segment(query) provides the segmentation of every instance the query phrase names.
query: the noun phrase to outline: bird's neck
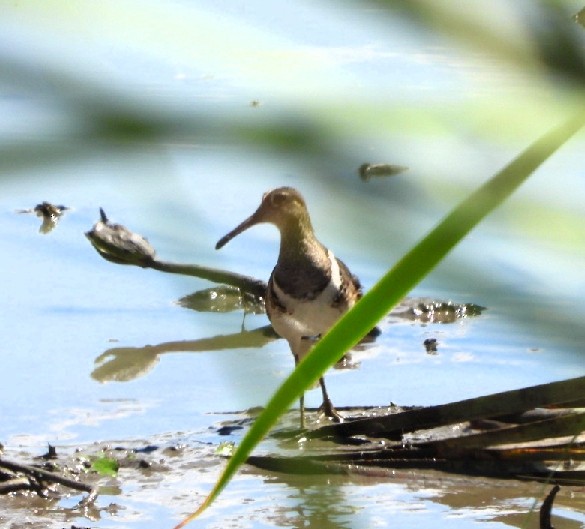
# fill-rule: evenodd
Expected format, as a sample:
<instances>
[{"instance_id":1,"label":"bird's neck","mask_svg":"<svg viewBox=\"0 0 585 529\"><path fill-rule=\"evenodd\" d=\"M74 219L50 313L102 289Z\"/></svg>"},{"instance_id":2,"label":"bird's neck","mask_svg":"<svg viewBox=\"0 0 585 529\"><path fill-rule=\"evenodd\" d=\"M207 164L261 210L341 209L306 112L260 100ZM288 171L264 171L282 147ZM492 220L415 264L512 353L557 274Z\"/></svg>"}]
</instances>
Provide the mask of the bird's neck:
<instances>
[{"instance_id":1,"label":"bird's neck","mask_svg":"<svg viewBox=\"0 0 585 529\"><path fill-rule=\"evenodd\" d=\"M280 228L280 242L279 263L285 262L301 264L301 263L318 265L322 263L328 263L327 250L316 238L309 220L292 222Z\"/></svg>"},{"instance_id":2,"label":"bird's neck","mask_svg":"<svg viewBox=\"0 0 585 529\"><path fill-rule=\"evenodd\" d=\"M281 230L280 250L277 264L274 271L276 281L284 289L294 295L296 290L323 289L329 282L331 275L331 263L326 248L317 240L311 227L296 224Z\"/></svg>"}]
</instances>

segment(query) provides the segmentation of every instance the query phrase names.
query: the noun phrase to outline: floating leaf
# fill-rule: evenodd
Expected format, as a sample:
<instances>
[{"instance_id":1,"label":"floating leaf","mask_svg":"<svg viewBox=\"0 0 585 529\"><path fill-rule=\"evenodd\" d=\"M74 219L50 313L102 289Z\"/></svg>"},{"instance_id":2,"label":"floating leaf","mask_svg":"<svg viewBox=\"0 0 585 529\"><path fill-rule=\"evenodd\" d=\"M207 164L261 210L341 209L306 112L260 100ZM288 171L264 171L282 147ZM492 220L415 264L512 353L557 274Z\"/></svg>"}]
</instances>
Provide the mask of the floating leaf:
<instances>
[{"instance_id":1,"label":"floating leaf","mask_svg":"<svg viewBox=\"0 0 585 529\"><path fill-rule=\"evenodd\" d=\"M103 457L94 460L92 464L91 469L101 475L108 476L116 476L118 472L119 468L119 464L117 460L112 458Z\"/></svg>"},{"instance_id":2,"label":"floating leaf","mask_svg":"<svg viewBox=\"0 0 585 529\"><path fill-rule=\"evenodd\" d=\"M231 441L226 441L221 443L220 443L215 452L215 454L220 456L227 457L231 457L234 451L235 447L235 443Z\"/></svg>"}]
</instances>

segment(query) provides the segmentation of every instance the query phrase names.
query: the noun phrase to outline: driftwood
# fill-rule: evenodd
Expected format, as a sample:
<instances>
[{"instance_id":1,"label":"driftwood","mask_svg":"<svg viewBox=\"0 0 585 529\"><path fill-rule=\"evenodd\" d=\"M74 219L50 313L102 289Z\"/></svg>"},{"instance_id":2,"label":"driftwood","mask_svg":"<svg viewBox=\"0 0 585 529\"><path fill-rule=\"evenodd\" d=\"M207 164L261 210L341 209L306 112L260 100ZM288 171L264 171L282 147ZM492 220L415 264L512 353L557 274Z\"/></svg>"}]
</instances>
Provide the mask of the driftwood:
<instances>
[{"instance_id":1,"label":"driftwood","mask_svg":"<svg viewBox=\"0 0 585 529\"><path fill-rule=\"evenodd\" d=\"M88 485L73 479L67 478L55 473L31 466L15 462L0 458L0 467L16 474L0 484L0 495L17 490L39 490L39 483L56 483L75 490L88 493L88 495L81 503L84 505L89 505L94 502L97 496L97 490ZM18 476L22 474L25 476Z\"/></svg>"},{"instance_id":2,"label":"driftwood","mask_svg":"<svg viewBox=\"0 0 585 529\"><path fill-rule=\"evenodd\" d=\"M392 476L394 470L400 468L433 469L456 473L497 477L582 482L585 477L585 410L580 407L585 393L585 377L561 381L442 405L404 411L324 426L310 431L279 432L276 437L300 436L310 439L321 438L330 440L338 445L328 449L326 454L304 455L300 457L251 456L249 464L265 469L294 473L336 473ZM310 450L310 442L304 452ZM562 407L544 408L553 405Z\"/></svg>"},{"instance_id":3,"label":"driftwood","mask_svg":"<svg viewBox=\"0 0 585 529\"><path fill-rule=\"evenodd\" d=\"M526 412L534 408L567 403L581 399L585 396L585 376L573 379L535 386L447 404L406 411L398 414L393 414L328 425L307 433L307 437L346 437L354 435L366 435L372 437L391 437L396 434L472 420Z\"/></svg>"},{"instance_id":4,"label":"driftwood","mask_svg":"<svg viewBox=\"0 0 585 529\"><path fill-rule=\"evenodd\" d=\"M100 220L85 234L93 246L104 259L117 264L135 265L144 268L150 268L169 273L193 276L214 282L236 287L247 293L259 298L264 296L266 289L266 283L248 276L198 265L186 265L156 260L155 251L145 238L133 232L120 224L115 224L109 221L104 211L100 207Z\"/></svg>"}]
</instances>

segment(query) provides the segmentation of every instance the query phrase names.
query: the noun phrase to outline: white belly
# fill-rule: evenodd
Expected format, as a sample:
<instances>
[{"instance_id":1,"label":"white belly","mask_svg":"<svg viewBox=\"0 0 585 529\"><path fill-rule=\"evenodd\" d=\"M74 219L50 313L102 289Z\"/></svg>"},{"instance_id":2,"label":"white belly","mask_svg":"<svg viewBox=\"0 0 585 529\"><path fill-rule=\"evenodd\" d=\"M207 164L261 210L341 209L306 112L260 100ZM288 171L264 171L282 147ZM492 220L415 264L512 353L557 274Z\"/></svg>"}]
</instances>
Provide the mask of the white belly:
<instances>
[{"instance_id":1,"label":"white belly","mask_svg":"<svg viewBox=\"0 0 585 529\"><path fill-rule=\"evenodd\" d=\"M333 308L330 303L320 302L319 298L308 302L297 302L286 305L288 309L286 313L280 313L273 317L272 324L276 333L289 341L299 339L302 337L312 337L323 334L340 318L344 312L338 308Z\"/></svg>"}]
</instances>

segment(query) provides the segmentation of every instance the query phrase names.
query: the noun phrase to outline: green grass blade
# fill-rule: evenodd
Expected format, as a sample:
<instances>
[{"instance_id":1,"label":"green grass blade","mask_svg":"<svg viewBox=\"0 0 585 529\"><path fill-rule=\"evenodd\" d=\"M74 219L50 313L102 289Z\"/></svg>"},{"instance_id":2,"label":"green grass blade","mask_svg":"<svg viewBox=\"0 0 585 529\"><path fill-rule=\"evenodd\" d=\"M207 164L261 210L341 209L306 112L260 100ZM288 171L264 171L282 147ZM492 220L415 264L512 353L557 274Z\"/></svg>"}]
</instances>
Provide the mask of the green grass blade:
<instances>
[{"instance_id":1,"label":"green grass blade","mask_svg":"<svg viewBox=\"0 0 585 529\"><path fill-rule=\"evenodd\" d=\"M435 267L456 244L487 215L507 198L549 157L585 124L585 112L581 112L566 123L554 129L536 141L504 168L456 207L424 238L393 267L319 342L276 391L263 412L259 415L231 458L211 492L196 511L180 523L175 529L183 527L199 515L214 501L255 447L269 431L279 418L307 388L313 384L346 351L352 347L419 282Z\"/></svg>"}]
</instances>

